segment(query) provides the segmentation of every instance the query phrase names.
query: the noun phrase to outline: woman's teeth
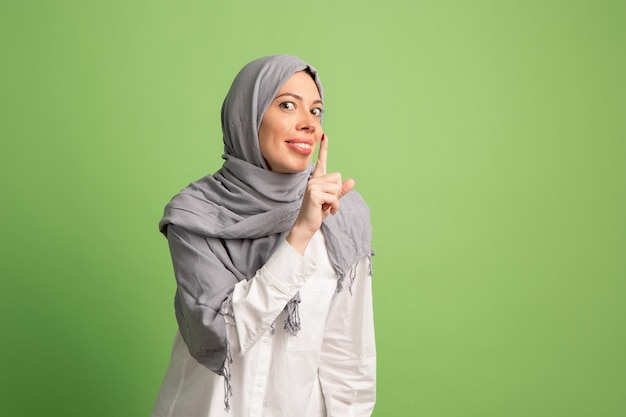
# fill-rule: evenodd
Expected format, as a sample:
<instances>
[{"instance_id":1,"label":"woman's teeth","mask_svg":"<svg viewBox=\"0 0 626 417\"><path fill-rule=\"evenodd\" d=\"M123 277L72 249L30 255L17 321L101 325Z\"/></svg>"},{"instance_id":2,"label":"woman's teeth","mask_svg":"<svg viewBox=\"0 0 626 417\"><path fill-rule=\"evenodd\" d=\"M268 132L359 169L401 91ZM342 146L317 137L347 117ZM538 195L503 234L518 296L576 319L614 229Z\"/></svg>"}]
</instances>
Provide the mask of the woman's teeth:
<instances>
[{"instance_id":1,"label":"woman's teeth","mask_svg":"<svg viewBox=\"0 0 626 417\"><path fill-rule=\"evenodd\" d=\"M306 143L302 143L288 142L291 144L304 149L310 149L311 147L311 145Z\"/></svg>"}]
</instances>

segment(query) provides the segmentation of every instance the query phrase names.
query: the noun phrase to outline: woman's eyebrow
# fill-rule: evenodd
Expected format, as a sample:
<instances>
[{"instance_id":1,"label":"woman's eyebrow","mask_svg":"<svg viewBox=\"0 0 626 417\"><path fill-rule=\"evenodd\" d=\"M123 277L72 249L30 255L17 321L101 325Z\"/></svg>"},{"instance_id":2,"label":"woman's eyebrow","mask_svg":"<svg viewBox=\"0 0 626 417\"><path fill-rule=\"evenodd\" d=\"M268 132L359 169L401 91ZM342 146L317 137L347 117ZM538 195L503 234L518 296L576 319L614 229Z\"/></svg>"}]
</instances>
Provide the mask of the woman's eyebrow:
<instances>
[{"instance_id":1,"label":"woman's eyebrow","mask_svg":"<svg viewBox=\"0 0 626 417\"><path fill-rule=\"evenodd\" d=\"M277 99L284 96L290 96L300 101L303 101L303 98L300 96L296 94L287 92L276 96L275 99ZM313 103L316 103L323 104L322 100L318 100L320 99L313 101Z\"/></svg>"}]
</instances>

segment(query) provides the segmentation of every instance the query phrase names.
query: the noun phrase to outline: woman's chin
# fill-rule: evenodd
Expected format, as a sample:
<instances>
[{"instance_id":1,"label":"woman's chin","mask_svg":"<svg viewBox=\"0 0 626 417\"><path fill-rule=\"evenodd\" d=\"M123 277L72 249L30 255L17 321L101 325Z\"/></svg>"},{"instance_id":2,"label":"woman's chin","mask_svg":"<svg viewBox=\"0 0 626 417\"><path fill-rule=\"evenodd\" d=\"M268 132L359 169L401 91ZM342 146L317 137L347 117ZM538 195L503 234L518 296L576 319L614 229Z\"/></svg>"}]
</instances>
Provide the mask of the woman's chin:
<instances>
[{"instance_id":1,"label":"woman's chin","mask_svg":"<svg viewBox=\"0 0 626 417\"><path fill-rule=\"evenodd\" d=\"M311 161L309 161L286 164L280 166L270 167L273 172L288 174L294 174L301 173L307 170Z\"/></svg>"}]
</instances>

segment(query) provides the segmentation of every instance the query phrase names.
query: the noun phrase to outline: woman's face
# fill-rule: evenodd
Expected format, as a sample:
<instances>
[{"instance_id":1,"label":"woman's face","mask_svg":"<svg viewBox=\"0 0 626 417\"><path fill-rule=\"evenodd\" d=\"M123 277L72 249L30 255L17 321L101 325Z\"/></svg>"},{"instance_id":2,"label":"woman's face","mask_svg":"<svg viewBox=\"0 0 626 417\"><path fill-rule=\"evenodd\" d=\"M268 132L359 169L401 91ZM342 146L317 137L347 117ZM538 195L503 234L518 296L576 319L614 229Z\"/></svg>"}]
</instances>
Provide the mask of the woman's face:
<instances>
[{"instance_id":1,"label":"woman's face","mask_svg":"<svg viewBox=\"0 0 626 417\"><path fill-rule=\"evenodd\" d=\"M309 74L305 72L296 72L280 89L264 114L259 130L259 145L262 154L271 171L282 173L295 173L305 171L312 158L314 151L322 136L321 119L323 105L316 84Z\"/></svg>"}]
</instances>

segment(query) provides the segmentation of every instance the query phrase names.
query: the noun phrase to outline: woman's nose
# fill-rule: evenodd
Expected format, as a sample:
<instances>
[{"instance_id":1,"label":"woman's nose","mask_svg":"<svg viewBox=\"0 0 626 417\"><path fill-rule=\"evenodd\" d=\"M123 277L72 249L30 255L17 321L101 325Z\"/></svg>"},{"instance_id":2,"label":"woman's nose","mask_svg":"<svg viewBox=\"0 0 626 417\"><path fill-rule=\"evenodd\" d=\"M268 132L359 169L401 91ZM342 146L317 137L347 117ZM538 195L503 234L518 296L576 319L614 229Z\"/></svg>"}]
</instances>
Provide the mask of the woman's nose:
<instances>
[{"instance_id":1,"label":"woman's nose","mask_svg":"<svg viewBox=\"0 0 626 417\"><path fill-rule=\"evenodd\" d=\"M298 127L297 125L298 130L306 130L315 131L315 130L319 124L319 119L314 115L310 112L307 111L303 111L299 118L298 123Z\"/></svg>"}]
</instances>

